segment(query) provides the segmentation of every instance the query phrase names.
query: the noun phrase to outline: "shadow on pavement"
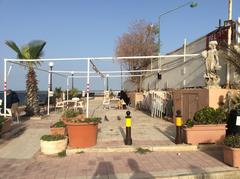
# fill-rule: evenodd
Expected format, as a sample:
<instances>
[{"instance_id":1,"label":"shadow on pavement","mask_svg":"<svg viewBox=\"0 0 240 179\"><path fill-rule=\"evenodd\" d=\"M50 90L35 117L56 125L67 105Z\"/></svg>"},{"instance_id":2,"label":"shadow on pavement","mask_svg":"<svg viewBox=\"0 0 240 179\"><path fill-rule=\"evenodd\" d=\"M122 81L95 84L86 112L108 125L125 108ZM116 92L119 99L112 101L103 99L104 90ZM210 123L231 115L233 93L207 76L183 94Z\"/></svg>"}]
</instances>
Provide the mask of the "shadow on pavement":
<instances>
[{"instance_id":1,"label":"shadow on pavement","mask_svg":"<svg viewBox=\"0 0 240 179\"><path fill-rule=\"evenodd\" d=\"M2 134L1 134L0 138L4 141L0 143L0 144L4 142L5 141L13 139L18 137L24 133L26 129L26 126L22 123L18 124L16 124L12 126L11 125L11 129L7 131Z\"/></svg>"},{"instance_id":2,"label":"shadow on pavement","mask_svg":"<svg viewBox=\"0 0 240 179\"><path fill-rule=\"evenodd\" d=\"M130 169L134 172L130 177L129 179L143 178L150 179L154 179L155 177L151 175L151 174L141 170L139 167L138 163L133 159L129 158L131 159L128 159L128 165Z\"/></svg>"},{"instance_id":3,"label":"shadow on pavement","mask_svg":"<svg viewBox=\"0 0 240 179\"><path fill-rule=\"evenodd\" d=\"M115 179L117 179L116 175L115 177L115 172L113 166L113 164L112 163L107 161L104 161L99 163L97 168L92 178L93 179L103 178L103 176L108 176L108 178Z\"/></svg>"},{"instance_id":4,"label":"shadow on pavement","mask_svg":"<svg viewBox=\"0 0 240 179\"><path fill-rule=\"evenodd\" d=\"M119 126L120 127L118 127L121 134L123 138L123 142L125 140L126 136L126 135L123 128Z\"/></svg>"},{"instance_id":5,"label":"shadow on pavement","mask_svg":"<svg viewBox=\"0 0 240 179\"><path fill-rule=\"evenodd\" d=\"M173 127L166 127L168 128L164 131L162 130L158 127L154 126L155 129L159 132L165 136L170 140L173 142L175 142L175 134L173 130L177 130Z\"/></svg>"}]
</instances>

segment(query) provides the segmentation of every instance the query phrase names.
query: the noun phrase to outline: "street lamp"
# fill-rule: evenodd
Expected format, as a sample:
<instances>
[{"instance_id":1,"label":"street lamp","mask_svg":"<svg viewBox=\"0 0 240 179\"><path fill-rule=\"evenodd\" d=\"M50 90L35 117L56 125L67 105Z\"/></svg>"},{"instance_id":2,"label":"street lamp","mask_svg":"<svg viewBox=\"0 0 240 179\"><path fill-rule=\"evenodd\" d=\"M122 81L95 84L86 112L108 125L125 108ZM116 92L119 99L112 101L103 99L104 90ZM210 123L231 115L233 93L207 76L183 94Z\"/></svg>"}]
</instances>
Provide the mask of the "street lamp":
<instances>
[{"instance_id":1,"label":"street lamp","mask_svg":"<svg viewBox=\"0 0 240 179\"><path fill-rule=\"evenodd\" d=\"M109 80L108 82L109 78L109 74L106 74L106 89L108 92L109 88Z\"/></svg>"},{"instance_id":2,"label":"street lamp","mask_svg":"<svg viewBox=\"0 0 240 179\"><path fill-rule=\"evenodd\" d=\"M52 71L54 64L53 62L49 62L50 72L50 76L49 87L49 91L52 91Z\"/></svg>"},{"instance_id":3,"label":"street lamp","mask_svg":"<svg viewBox=\"0 0 240 179\"><path fill-rule=\"evenodd\" d=\"M197 5L197 3L193 1L190 1L186 3L178 6L176 8L172 9L160 14L158 17L158 31L159 29L158 38L159 52L159 56L160 54L160 20L161 16L165 15L166 14L170 13L174 11L189 5L191 8L195 8Z\"/></svg>"},{"instance_id":4,"label":"street lamp","mask_svg":"<svg viewBox=\"0 0 240 179\"><path fill-rule=\"evenodd\" d=\"M72 78L72 90L74 87L74 72L72 70L71 74Z\"/></svg>"}]
</instances>

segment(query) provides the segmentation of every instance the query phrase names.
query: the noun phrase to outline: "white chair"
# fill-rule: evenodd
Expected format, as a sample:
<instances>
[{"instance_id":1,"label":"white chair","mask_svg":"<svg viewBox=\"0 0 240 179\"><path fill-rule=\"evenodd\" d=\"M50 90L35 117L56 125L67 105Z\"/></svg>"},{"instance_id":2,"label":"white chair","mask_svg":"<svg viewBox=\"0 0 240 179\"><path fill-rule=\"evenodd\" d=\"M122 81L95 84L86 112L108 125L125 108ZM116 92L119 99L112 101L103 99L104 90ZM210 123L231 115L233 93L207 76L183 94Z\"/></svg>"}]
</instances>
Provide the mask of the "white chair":
<instances>
[{"instance_id":1,"label":"white chair","mask_svg":"<svg viewBox=\"0 0 240 179\"><path fill-rule=\"evenodd\" d=\"M82 109L83 112L84 108L83 101L77 101L74 106L74 110Z\"/></svg>"},{"instance_id":2,"label":"white chair","mask_svg":"<svg viewBox=\"0 0 240 179\"><path fill-rule=\"evenodd\" d=\"M57 102L55 108L55 110L60 109L62 109L63 110L65 106L64 103L66 102L62 101L61 102Z\"/></svg>"}]
</instances>

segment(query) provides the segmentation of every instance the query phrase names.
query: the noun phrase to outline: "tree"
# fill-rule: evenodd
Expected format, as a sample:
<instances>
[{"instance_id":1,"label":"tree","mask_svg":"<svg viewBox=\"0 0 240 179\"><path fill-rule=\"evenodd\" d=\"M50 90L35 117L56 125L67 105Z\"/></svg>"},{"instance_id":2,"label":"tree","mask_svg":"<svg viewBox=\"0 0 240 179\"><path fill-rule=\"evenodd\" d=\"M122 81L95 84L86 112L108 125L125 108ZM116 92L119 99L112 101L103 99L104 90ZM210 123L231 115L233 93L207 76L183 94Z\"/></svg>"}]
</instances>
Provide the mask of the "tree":
<instances>
[{"instance_id":1,"label":"tree","mask_svg":"<svg viewBox=\"0 0 240 179\"><path fill-rule=\"evenodd\" d=\"M125 33L121 36L118 39L116 49L116 56L146 56L157 55L159 51L159 47L157 35L159 34L158 27L159 26L148 23L142 20L132 23L129 27L129 31ZM151 63L151 59L125 59L120 61L128 70L141 70L146 69L149 64ZM131 80L131 81L138 85L138 89L140 90L141 86L141 78L135 77L133 77L129 79ZM141 73L133 73L133 72L129 74L143 74Z\"/></svg>"},{"instance_id":2,"label":"tree","mask_svg":"<svg viewBox=\"0 0 240 179\"><path fill-rule=\"evenodd\" d=\"M39 66L41 62L37 61L22 61L21 63L27 67L28 71L27 75L26 76L26 84L27 100L27 104L26 108L28 116L29 115L34 115L39 114L38 94L38 84L36 72L35 73L34 67ZM11 41L6 41L6 45L16 52L17 54L17 58L20 59L39 59L43 54L43 49L47 42L39 40L34 40L25 45L21 47L21 49L17 46L15 42Z\"/></svg>"}]
</instances>

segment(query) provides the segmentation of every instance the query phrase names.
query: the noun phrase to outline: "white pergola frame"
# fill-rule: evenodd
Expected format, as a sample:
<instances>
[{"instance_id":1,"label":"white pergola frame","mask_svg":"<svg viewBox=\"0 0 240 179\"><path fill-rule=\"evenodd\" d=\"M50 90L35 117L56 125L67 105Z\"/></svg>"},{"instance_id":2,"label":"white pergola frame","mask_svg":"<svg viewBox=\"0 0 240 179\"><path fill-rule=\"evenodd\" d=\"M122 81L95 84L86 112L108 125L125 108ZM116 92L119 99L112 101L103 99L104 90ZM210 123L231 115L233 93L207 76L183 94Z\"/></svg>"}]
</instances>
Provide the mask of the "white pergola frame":
<instances>
[{"instance_id":1,"label":"white pergola frame","mask_svg":"<svg viewBox=\"0 0 240 179\"><path fill-rule=\"evenodd\" d=\"M156 59L166 58L183 57L184 59L187 57L195 57L201 55L199 54L185 54L185 53L181 55L169 55L149 56L141 56L121 57L97 57L77 58L61 58L41 59L11 59L5 58L4 61L4 117L6 117L6 101L7 81L7 63L10 62L21 62L28 61L26 62L33 61L39 62L62 61L87 61L87 71L83 72L78 72L88 74L83 78L87 78L87 84L86 82L87 90L87 98L86 115L88 118L89 101L90 73L97 73L93 71L90 71L90 61L93 60L116 60L131 59L129 60L138 59L138 60L145 59L149 59L158 58ZM161 71L161 67L160 69L142 70L134 70L124 71L125 73L128 72L144 72L151 71L149 72L157 71ZM120 73L122 71L101 71L101 73L106 74L116 73ZM63 72L70 73L67 71L51 71L55 73ZM50 76L50 71L48 71L49 73L49 78ZM48 97L49 95L49 88L48 90Z\"/></svg>"}]
</instances>

